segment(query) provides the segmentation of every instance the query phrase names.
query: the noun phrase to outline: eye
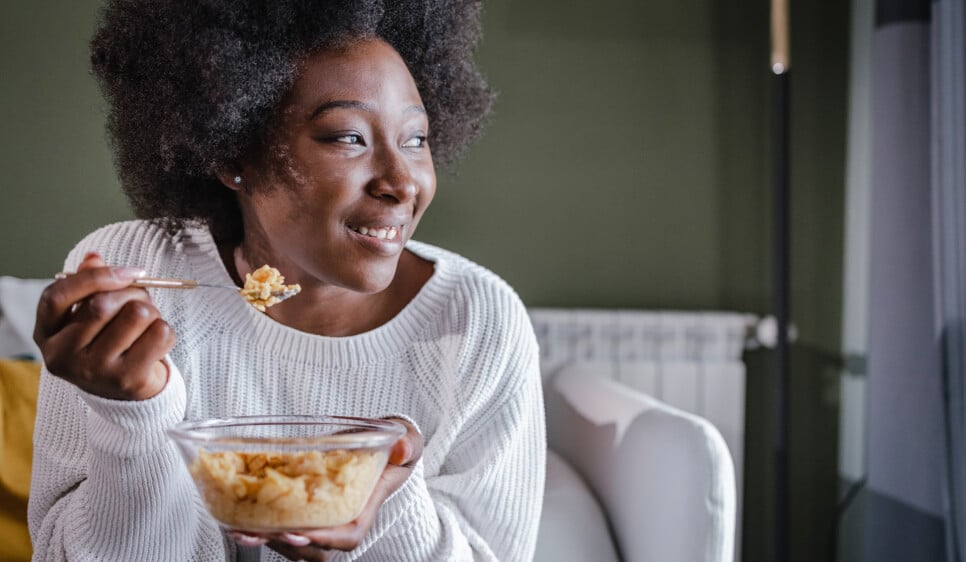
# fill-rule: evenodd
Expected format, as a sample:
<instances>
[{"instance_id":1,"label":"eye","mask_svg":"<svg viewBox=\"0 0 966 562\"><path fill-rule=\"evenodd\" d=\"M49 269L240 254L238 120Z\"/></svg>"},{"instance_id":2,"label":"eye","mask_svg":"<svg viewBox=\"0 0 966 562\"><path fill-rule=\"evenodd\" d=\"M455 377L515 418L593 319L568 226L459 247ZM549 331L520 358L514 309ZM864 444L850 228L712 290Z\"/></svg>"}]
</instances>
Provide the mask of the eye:
<instances>
[{"instance_id":1,"label":"eye","mask_svg":"<svg viewBox=\"0 0 966 562\"><path fill-rule=\"evenodd\" d=\"M415 136L411 138L404 142L402 146L406 148L421 148L425 146L427 137L419 135L421 136Z\"/></svg>"},{"instance_id":2,"label":"eye","mask_svg":"<svg viewBox=\"0 0 966 562\"><path fill-rule=\"evenodd\" d=\"M333 138L335 142L354 145L363 144L361 135L355 134L343 134L345 135L340 135Z\"/></svg>"}]
</instances>

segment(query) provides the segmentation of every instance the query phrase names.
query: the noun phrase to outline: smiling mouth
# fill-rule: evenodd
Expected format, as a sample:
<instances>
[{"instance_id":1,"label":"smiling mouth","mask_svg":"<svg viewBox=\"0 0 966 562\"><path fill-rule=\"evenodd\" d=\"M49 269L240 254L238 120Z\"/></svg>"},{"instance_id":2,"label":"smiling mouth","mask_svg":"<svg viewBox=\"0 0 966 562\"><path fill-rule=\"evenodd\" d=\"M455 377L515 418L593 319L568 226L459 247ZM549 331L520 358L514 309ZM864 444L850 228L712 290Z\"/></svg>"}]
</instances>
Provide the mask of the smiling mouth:
<instances>
[{"instance_id":1,"label":"smiling mouth","mask_svg":"<svg viewBox=\"0 0 966 562\"><path fill-rule=\"evenodd\" d=\"M392 240L396 239L402 227L391 226L389 227L382 227L350 226L349 228L357 233L377 239Z\"/></svg>"}]
</instances>

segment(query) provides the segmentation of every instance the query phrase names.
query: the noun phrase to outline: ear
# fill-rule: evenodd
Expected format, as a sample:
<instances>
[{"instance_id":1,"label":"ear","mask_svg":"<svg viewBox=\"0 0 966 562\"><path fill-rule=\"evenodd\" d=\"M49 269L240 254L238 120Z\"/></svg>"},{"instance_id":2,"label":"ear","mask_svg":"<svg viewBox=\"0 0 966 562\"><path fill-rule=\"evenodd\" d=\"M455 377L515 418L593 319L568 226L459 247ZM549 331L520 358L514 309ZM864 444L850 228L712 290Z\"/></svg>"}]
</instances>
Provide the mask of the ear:
<instances>
[{"instance_id":1,"label":"ear","mask_svg":"<svg viewBox=\"0 0 966 562\"><path fill-rule=\"evenodd\" d=\"M239 191L244 185L245 179L241 166L236 163L232 163L218 168L215 175L224 186L234 191Z\"/></svg>"}]
</instances>

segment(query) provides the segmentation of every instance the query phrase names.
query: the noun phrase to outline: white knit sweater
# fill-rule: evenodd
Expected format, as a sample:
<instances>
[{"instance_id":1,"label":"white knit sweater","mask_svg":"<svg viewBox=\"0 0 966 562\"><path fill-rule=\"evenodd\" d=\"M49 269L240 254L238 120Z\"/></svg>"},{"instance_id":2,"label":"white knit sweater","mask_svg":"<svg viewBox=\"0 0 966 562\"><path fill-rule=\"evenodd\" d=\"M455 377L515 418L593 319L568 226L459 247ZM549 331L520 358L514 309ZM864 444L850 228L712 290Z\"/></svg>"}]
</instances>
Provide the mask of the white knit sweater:
<instances>
[{"instance_id":1,"label":"white knit sweater","mask_svg":"<svg viewBox=\"0 0 966 562\"><path fill-rule=\"evenodd\" d=\"M412 241L407 248L435 264L435 274L406 308L384 326L356 336L336 338L306 334L273 321L227 290L153 291L151 297L179 339L169 358L174 367L164 391L147 401L114 401L90 395L43 370L35 431L29 522L36 560L164 561L285 560L267 547L251 553L227 539L202 506L183 461L163 431L180 420L255 414L326 414L378 417L401 414L416 422L425 440L424 455L405 484L384 503L368 536L356 550L334 556L333 560L437 561L482 559L515 562L532 559L541 508L545 460L545 428L536 343L526 311L513 291L495 275L460 256ZM206 229L189 229L173 237L147 222L133 221L107 226L86 237L69 255L65 268L73 271L87 251L99 251L110 265L142 265L150 274L225 284L232 282Z\"/></svg>"}]
</instances>

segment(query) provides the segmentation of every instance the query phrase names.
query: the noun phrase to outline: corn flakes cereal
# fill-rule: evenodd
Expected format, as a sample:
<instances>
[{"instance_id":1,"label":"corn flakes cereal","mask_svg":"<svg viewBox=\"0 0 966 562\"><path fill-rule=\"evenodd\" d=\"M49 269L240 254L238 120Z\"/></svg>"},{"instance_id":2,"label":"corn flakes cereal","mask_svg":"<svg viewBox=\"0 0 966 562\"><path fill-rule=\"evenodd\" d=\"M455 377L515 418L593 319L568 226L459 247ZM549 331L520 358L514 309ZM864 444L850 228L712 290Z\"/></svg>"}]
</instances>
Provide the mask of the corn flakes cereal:
<instances>
[{"instance_id":1,"label":"corn flakes cereal","mask_svg":"<svg viewBox=\"0 0 966 562\"><path fill-rule=\"evenodd\" d=\"M229 451L211 452L201 449L189 469L212 515L222 523L234 529L258 531L307 529L341 525L352 521L363 508L387 460L388 451L333 450L296 453L250 453Z\"/></svg>"},{"instance_id":2,"label":"corn flakes cereal","mask_svg":"<svg viewBox=\"0 0 966 562\"><path fill-rule=\"evenodd\" d=\"M290 292L294 295L300 292L301 288L299 284L284 285L284 278L278 270L266 264L251 273L247 273L244 285L240 292L244 299L261 312L265 312L267 308L284 300L277 295L283 292Z\"/></svg>"}]
</instances>

